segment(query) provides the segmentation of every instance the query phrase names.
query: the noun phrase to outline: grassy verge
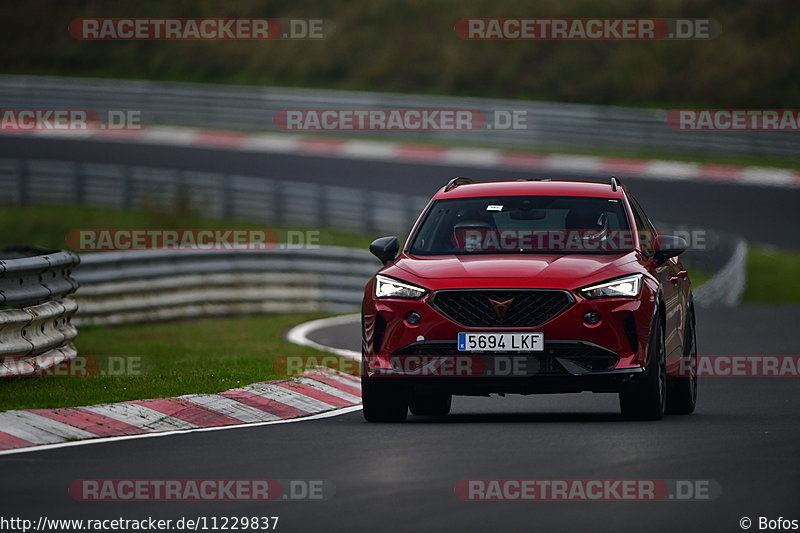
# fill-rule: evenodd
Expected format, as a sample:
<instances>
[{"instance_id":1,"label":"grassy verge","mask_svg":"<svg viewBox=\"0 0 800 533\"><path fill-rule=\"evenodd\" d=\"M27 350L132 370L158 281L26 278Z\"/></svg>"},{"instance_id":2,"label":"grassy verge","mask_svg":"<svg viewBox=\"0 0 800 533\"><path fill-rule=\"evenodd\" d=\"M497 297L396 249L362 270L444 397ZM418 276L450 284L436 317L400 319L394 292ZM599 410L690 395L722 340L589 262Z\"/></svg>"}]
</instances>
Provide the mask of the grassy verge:
<instances>
[{"instance_id":1,"label":"grassy verge","mask_svg":"<svg viewBox=\"0 0 800 533\"><path fill-rule=\"evenodd\" d=\"M692 270L690 273L690 278L693 288L696 289L706 283L713 275L705 272Z\"/></svg>"},{"instance_id":2,"label":"grassy verge","mask_svg":"<svg viewBox=\"0 0 800 533\"><path fill-rule=\"evenodd\" d=\"M282 238L287 230L307 230L316 228L276 227L239 220L224 220L207 218L188 208L169 213L152 210L122 210L88 207L39 206L26 207L4 206L0 211L0 248L17 244L33 245L63 249L68 247L65 238L70 230L81 229L208 229L221 228L237 230L270 229ZM319 244L366 248L371 241L368 237L326 229L319 231Z\"/></svg>"},{"instance_id":3,"label":"grassy verge","mask_svg":"<svg viewBox=\"0 0 800 533\"><path fill-rule=\"evenodd\" d=\"M130 356L126 362L141 363L141 375L113 376L22 378L4 380L0 385L0 410L31 408L55 408L150 398L169 397L192 393L213 393L257 382L285 377L272 364L275 357L286 355L306 355L322 353L310 348L298 346L284 340L283 335L294 325L327 315L306 313L302 314L274 315L102 328L96 327L81 328L77 341L78 353L83 356Z\"/></svg>"},{"instance_id":4,"label":"grassy verge","mask_svg":"<svg viewBox=\"0 0 800 533\"><path fill-rule=\"evenodd\" d=\"M800 303L800 252L757 247L750 249L747 260L747 287L743 298L744 302L763 303Z\"/></svg>"}]
</instances>

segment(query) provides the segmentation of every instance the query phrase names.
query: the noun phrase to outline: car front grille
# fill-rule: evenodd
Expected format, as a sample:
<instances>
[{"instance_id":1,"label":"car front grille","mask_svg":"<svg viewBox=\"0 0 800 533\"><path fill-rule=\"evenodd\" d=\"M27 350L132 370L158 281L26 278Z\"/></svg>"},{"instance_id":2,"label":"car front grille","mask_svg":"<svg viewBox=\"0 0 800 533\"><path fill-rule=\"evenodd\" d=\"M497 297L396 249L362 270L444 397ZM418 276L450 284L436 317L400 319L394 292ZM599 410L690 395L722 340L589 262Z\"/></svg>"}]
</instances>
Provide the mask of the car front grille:
<instances>
[{"instance_id":1,"label":"car front grille","mask_svg":"<svg viewBox=\"0 0 800 533\"><path fill-rule=\"evenodd\" d=\"M539 326L561 314L573 304L574 300L568 292L559 290L484 290L444 290L435 292L431 298L431 305L447 317L462 326L474 328L486 327L499 328L526 328Z\"/></svg>"}]
</instances>

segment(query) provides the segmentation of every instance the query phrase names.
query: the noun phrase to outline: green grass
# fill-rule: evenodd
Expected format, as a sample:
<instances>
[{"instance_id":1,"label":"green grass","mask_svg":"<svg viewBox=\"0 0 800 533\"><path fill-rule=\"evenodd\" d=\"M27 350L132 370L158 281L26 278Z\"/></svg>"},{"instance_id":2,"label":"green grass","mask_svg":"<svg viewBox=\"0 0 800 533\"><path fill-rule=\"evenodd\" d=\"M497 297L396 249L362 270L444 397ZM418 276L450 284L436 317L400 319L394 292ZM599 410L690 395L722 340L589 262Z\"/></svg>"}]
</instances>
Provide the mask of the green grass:
<instances>
[{"instance_id":1,"label":"green grass","mask_svg":"<svg viewBox=\"0 0 800 533\"><path fill-rule=\"evenodd\" d=\"M7 246L21 244L63 249L67 248L66 237L69 231L79 229L203 229L219 228L241 230L256 229L269 229L274 231L283 239L287 230L315 230L316 228L277 227L238 220L225 220L206 218L188 208L166 213L154 210L122 210L88 207L40 206L25 207L8 206L0 208L0 249ZM319 232L319 244L366 248L372 240L368 237L326 229Z\"/></svg>"},{"instance_id":2,"label":"green grass","mask_svg":"<svg viewBox=\"0 0 800 533\"><path fill-rule=\"evenodd\" d=\"M111 327L85 327L80 329L76 344L80 356L141 356L141 375L127 376L57 377L7 379L0 383L0 410L67 407L140 399L168 397L192 393L213 393L257 382L287 377L272 367L275 356L321 354L314 349L294 345L282 337L294 325L328 315L316 313L296 314L205 320Z\"/></svg>"},{"instance_id":3,"label":"green grass","mask_svg":"<svg viewBox=\"0 0 800 533\"><path fill-rule=\"evenodd\" d=\"M708 273L694 270L691 270L690 274L690 278L693 288L696 289L706 283L710 278L711 280L712 275Z\"/></svg>"},{"instance_id":4,"label":"green grass","mask_svg":"<svg viewBox=\"0 0 800 533\"><path fill-rule=\"evenodd\" d=\"M749 250L747 261L747 286L742 301L756 303L800 303L800 252L756 247Z\"/></svg>"}]
</instances>

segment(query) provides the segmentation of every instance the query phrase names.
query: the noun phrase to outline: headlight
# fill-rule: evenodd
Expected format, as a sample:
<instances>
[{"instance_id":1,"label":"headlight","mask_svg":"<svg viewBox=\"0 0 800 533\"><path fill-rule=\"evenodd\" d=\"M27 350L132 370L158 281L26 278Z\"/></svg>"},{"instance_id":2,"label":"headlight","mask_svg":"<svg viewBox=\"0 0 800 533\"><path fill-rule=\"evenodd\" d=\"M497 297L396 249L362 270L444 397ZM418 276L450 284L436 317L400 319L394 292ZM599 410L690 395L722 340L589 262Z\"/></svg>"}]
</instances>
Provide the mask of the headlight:
<instances>
[{"instance_id":1,"label":"headlight","mask_svg":"<svg viewBox=\"0 0 800 533\"><path fill-rule=\"evenodd\" d=\"M390 298L419 299L428 291L422 288L390 278L381 275L377 275L375 285L375 296L378 298Z\"/></svg>"},{"instance_id":2,"label":"headlight","mask_svg":"<svg viewBox=\"0 0 800 533\"><path fill-rule=\"evenodd\" d=\"M641 273L636 275L623 277L599 284L580 289L580 293L587 298L622 297L633 297L638 296L641 288L642 278Z\"/></svg>"}]
</instances>

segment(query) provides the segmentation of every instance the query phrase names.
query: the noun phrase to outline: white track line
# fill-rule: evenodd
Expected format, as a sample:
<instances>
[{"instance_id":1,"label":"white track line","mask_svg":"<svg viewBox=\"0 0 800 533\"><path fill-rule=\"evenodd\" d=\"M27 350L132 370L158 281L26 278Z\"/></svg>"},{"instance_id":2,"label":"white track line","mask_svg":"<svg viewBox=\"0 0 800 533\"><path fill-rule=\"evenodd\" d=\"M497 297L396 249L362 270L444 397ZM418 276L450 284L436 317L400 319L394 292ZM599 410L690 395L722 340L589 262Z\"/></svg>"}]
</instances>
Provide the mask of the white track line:
<instances>
[{"instance_id":1,"label":"white track line","mask_svg":"<svg viewBox=\"0 0 800 533\"><path fill-rule=\"evenodd\" d=\"M487 149L472 149L450 148L444 152L444 156L443 161L449 163L471 166L491 168L499 166L501 161L501 155L499 150Z\"/></svg>"},{"instance_id":2,"label":"white track line","mask_svg":"<svg viewBox=\"0 0 800 533\"><path fill-rule=\"evenodd\" d=\"M142 130L142 134L139 138L134 138L134 142L140 142L150 144L166 144L182 146L193 146L199 137L199 130L189 128L161 126L157 128L146 128Z\"/></svg>"},{"instance_id":3,"label":"white track line","mask_svg":"<svg viewBox=\"0 0 800 533\"><path fill-rule=\"evenodd\" d=\"M360 314L349 314L315 320L301 324L292 328L286 335L286 339L291 342L299 345L311 347L318 350L356 359L360 359L361 354L355 351L323 345L308 338L308 335L315 330L347 324L360 321Z\"/></svg>"},{"instance_id":4,"label":"white track line","mask_svg":"<svg viewBox=\"0 0 800 533\"><path fill-rule=\"evenodd\" d=\"M398 149L397 145L390 143L383 143L367 141L345 141L341 154L350 157L364 159L376 159L381 160L388 159L392 159L396 157L398 153Z\"/></svg>"},{"instance_id":5,"label":"white track line","mask_svg":"<svg viewBox=\"0 0 800 533\"><path fill-rule=\"evenodd\" d=\"M688 180L697 178L701 175L699 164L691 163L668 161L654 160L646 163L645 170L641 174L651 177L664 180Z\"/></svg>"},{"instance_id":6,"label":"white track line","mask_svg":"<svg viewBox=\"0 0 800 533\"><path fill-rule=\"evenodd\" d=\"M739 178L739 182L748 184L761 185L789 186L793 184L795 179L795 174L792 170L761 167L746 167L741 172Z\"/></svg>"}]
</instances>

